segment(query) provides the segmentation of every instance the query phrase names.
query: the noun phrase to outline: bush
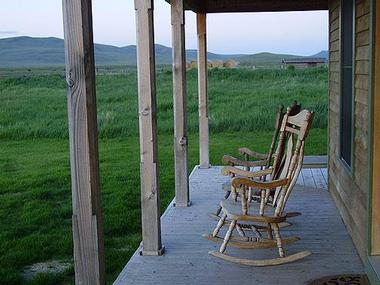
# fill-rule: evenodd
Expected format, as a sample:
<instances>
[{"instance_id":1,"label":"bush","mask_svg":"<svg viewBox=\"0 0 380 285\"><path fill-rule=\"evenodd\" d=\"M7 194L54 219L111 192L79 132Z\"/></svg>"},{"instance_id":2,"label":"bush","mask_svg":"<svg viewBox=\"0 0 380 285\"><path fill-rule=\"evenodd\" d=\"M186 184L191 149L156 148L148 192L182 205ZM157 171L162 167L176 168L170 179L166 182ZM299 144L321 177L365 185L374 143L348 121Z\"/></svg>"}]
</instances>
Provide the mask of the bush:
<instances>
[{"instance_id":1,"label":"bush","mask_svg":"<svg viewBox=\"0 0 380 285\"><path fill-rule=\"evenodd\" d=\"M289 65L287 68L287 70L292 71L296 70L295 69L295 66L293 65Z\"/></svg>"}]
</instances>

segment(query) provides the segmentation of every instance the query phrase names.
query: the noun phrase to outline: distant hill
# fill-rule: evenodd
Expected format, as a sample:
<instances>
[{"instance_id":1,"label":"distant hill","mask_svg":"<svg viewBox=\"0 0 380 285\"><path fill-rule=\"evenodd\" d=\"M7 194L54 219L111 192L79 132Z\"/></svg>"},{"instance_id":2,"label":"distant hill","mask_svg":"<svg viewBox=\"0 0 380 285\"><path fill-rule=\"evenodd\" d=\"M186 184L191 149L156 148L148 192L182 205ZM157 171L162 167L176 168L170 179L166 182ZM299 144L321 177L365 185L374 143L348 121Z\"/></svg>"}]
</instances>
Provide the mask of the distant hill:
<instances>
[{"instance_id":1,"label":"distant hill","mask_svg":"<svg viewBox=\"0 0 380 285\"><path fill-rule=\"evenodd\" d=\"M324 51L321 51L318 53L310 57L318 58L322 58L327 59L329 58L329 52L326 50L322 50Z\"/></svg>"},{"instance_id":2,"label":"distant hill","mask_svg":"<svg viewBox=\"0 0 380 285\"><path fill-rule=\"evenodd\" d=\"M46 38L20 37L14 37L12 38L0 39L0 67L41 67L60 66L64 65L64 43L62 39L50 37ZM95 44L95 57L97 65L136 65L136 46L132 45L121 47L99 44ZM250 55L243 55L239 54L227 55L208 53L208 60L222 60L233 59L243 64L257 64L259 65L280 63L282 59L293 58L300 58L301 56L283 54L261 53ZM156 64L172 64L172 48L157 44L155 45L156 54ZM197 50L186 50L188 61L195 60L197 56ZM328 55L327 51L322 51L316 55L312 57L324 57Z\"/></svg>"}]
</instances>

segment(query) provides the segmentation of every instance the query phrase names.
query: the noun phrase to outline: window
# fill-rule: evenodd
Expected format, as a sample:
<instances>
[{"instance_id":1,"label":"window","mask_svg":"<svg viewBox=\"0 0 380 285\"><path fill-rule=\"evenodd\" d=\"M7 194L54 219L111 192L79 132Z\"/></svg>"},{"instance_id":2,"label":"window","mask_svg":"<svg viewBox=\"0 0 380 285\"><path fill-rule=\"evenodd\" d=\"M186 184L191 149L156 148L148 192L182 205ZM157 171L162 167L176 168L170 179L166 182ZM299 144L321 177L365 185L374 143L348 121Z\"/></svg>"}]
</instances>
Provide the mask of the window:
<instances>
[{"instance_id":1,"label":"window","mask_svg":"<svg viewBox=\"0 0 380 285\"><path fill-rule=\"evenodd\" d=\"M341 103L340 126L340 156L349 167L351 167L352 145L352 134L353 116L352 112L353 102L352 104L353 96L353 43L354 35L353 37L354 27L354 0L343 0L342 2L341 37L342 40L341 45Z\"/></svg>"}]
</instances>

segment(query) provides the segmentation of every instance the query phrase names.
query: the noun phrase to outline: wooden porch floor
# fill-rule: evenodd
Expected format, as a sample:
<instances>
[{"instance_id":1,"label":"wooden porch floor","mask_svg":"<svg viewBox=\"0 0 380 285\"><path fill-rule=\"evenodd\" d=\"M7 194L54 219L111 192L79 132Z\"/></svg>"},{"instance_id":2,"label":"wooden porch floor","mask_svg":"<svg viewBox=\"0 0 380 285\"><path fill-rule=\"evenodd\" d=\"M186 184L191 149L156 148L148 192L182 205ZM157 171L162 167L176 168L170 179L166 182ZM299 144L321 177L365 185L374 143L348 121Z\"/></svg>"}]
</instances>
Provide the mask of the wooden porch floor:
<instances>
[{"instance_id":1,"label":"wooden porch floor","mask_svg":"<svg viewBox=\"0 0 380 285\"><path fill-rule=\"evenodd\" d=\"M190 181L192 206L188 208L177 208L170 204L162 218L162 239L167 251L164 256L156 257L139 255L140 247L135 253L114 283L118 285L133 284L271 284L305 284L309 281L325 276L346 273L364 273L363 266L332 199L327 190L327 170L322 168L303 169L295 189L287 205L287 211L300 211L304 215L292 218L293 226L282 230L282 236L297 235L301 237L300 241L284 248L290 254L298 251L309 250L314 253L310 256L297 262L273 267L251 267L234 264L209 256L208 251L217 249L219 246L202 238L202 234L211 232L216 223L206 215L215 210L216 206L223 196L222 184L228 181L228 177L220 175L220 167L213 167L209 169L194 169L190 177ZM228 248L227 251L232 255L253 258L263 257L270 258L277 257L276 250L255 251L255 250L246 251Z\"/></svg>"}]
</instances>

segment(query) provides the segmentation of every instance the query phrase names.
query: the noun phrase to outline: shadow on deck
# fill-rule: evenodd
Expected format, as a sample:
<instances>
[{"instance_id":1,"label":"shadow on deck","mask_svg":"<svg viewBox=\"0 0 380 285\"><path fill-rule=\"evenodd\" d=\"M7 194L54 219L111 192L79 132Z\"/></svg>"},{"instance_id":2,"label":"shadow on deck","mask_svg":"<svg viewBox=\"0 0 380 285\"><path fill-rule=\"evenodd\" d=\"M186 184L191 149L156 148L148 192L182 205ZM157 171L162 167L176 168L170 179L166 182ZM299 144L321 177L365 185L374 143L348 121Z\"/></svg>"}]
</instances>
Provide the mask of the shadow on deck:
<instances>
[{"instance_id":1,"label":"shadow on deck","mask_svg":"<svg viewBox=\"0 0 380 285\"><path fill-rule=\"evenodd\" d=\"M240 284L305 284L309 281L325 276L346 273L364 273L363 266L332 199L327 190L327 170L318 168L303 169L293 193L287 205L287 211L301 211L303 215L291 219L293 226L282 230L283 237L296 235L302 237L300 241L292 245L285 246L285 251L290 254L304 250L310 250L314 254L304 259L293 263L270 267L251 267L230 263L216 258L209 255L207 251L219 249L219 245L203 239L201 235L212 231L216 223L206 215L215 210L216 206L223 196L222 184L228 181L228 177L220 175L220 167L213 167L209 169L201 169L195 168L190 177L190 183L192 206L188 208L175 208L171 203L162 218L162 237L166 250L165 255L160 257L140 256L138 249L123 270L114 284ZM243 250L227 248L227 252L232 255L255 259L259 257L268 258L277 257L277 250Z\"/></svg>"}]
</instances>

